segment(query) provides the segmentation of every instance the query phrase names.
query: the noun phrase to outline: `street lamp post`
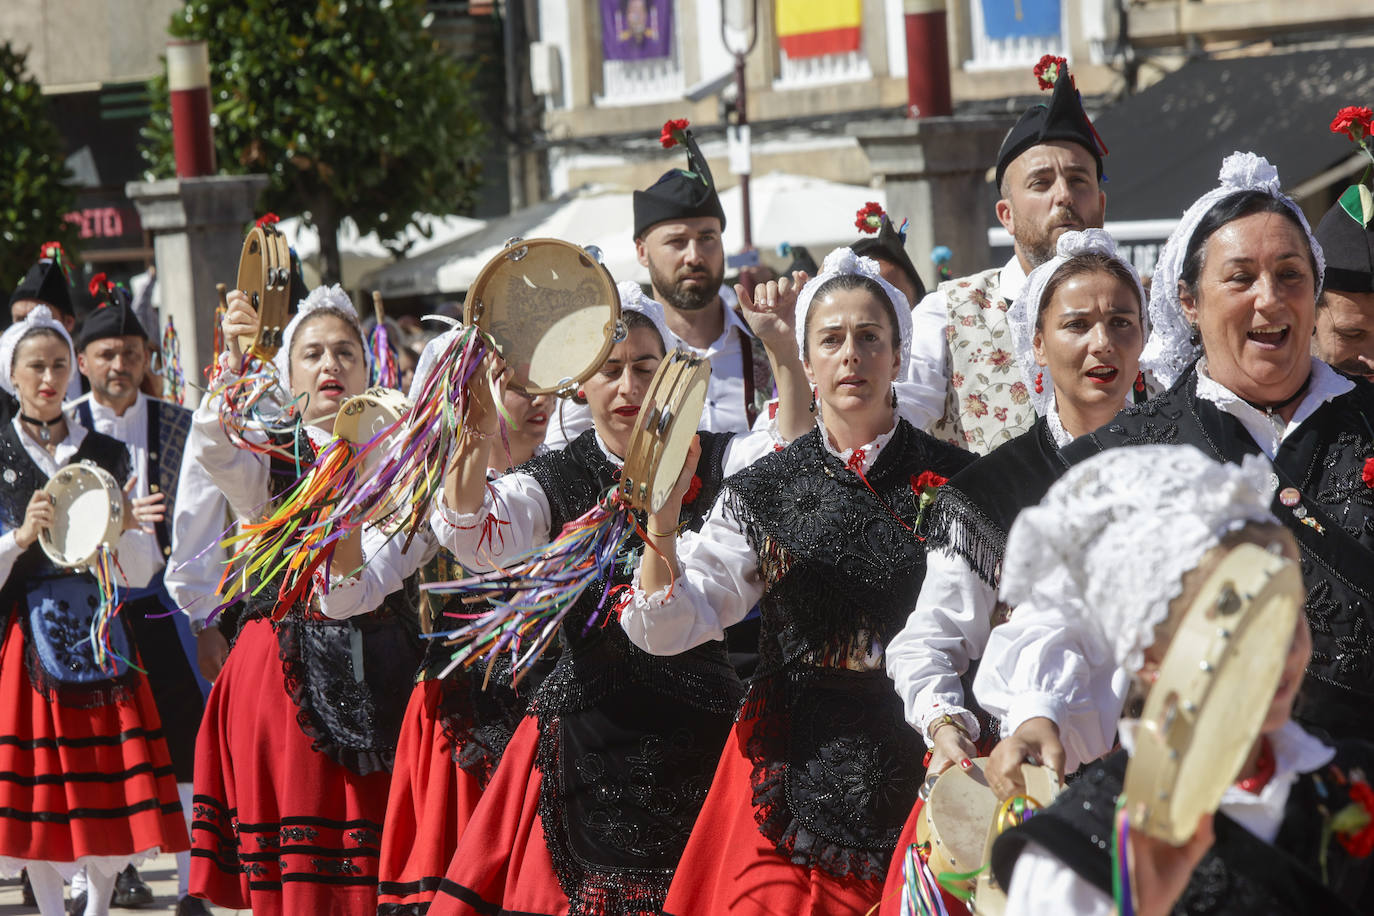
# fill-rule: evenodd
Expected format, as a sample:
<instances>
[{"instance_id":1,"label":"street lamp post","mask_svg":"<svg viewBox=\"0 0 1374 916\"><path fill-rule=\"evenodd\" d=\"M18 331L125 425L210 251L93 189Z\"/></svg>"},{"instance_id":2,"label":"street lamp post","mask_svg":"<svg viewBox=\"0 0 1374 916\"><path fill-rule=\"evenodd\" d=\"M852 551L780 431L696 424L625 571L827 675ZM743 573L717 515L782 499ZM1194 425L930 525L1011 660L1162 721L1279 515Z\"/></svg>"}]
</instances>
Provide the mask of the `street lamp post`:
<instances>
[{"instance_id":1,"label":"street lamp post","mask_svg":"<svg viewBox=\"0 0 1374 916\"><path fill-rule=\"evenodd\" d=\"M732 154L732 168L739 176L742 206L742 230L744 249L748 251L753 249L750 193L749 126L747 111L747 94L746 61L757 41L758 0L725 0L722 6L721 35L723 46L734 56L736 97L731 107L734 115L735 141L742 146L738 158L743 167L737 168Z\"/></svg>"}]
</instances>

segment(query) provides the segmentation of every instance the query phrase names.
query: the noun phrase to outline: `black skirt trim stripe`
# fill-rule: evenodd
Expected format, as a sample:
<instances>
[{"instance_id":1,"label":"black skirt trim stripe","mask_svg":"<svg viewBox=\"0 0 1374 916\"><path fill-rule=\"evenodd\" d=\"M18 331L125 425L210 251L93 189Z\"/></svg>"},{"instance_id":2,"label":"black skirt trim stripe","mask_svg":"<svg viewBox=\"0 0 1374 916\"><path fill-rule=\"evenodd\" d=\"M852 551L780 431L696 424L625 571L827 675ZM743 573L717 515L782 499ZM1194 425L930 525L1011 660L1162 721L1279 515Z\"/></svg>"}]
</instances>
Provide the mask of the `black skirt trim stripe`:
<instances>
[{"instance_id":1,"label":"black skirt trim stripe","mask_svg":"<svg viewBox=\"0 0 1374 916\"><path fill-rule=\"evenodd\" d=\"M134 739L157 740L164 738L164 731L160 728L149 730L140 727L128 730L115 735L77 738L48 737L35 739L25 739L10 735L0 735L0 746L12 746L27 750L45 749L54 750L61 748L77 749L120 745Z\"/></svg>"},{"instance_id":2,"label":"black skirt trim stripe","mask_svg":"<svg viewBox=\"0 0 1374 916\"><path fill-rule=\"evenodd\" d=\"M139 775L151 774L157 778L174 775L174 768L170 765L154 768L151 763L142 763L120 772L107 773L103 772L81 771L50 774L29 777L10 771L0 771L0 781L32 787L42 785L59 785L73 783L120 783Z\"/></svg>"},{"instance_id":3,"label":"black skirt trim stripe","mask_svg":"<svg viewBox=\"0 0 1374 916\"><path fill-rule=\"evenodd\" d=\"M258 853L241 853L239 858L244 861L275 861L281 857L289 855L311 855L321 857L344 858L362 857L367 858L380 858L380 850L376 848L362 847L329 847L283 844L280 848Z\"/></svg>"},{"instance_id":4,"label":"black skirt trim stripe","mask_svg":"<svg viewBox=\"0 0 1374 916\"><path fill-rule=\"evenodd\" d=\"M445 879L440 876L432 876L408 882L385 881L379 883L379 894L390 896L404 897L422 893L433 893L437 891Z\"/></svg>"},{"instance_id":5,"label":"black skirt trim stripe","mask_svg":"<svg viewBox=\"0 0 1374 916\"><path fill-rule=\"evenodd\" d=\"M482 916L551 916L551 914L511 910L504 909L498 904L487 901L474 891L446 878L441 883L437 892L454 898L470 906Z\"/></svg>"},{"instance_id":6,"label":"black skirt trim stripe","mask_svg":"<svg viewBox=\"0 0 1374 916\"><path fill-rule=\"evenodd\" d=\"M253 823L239 822L239 832L277 833L282 826L314 826L340 830L369 829L379 832L383 829L382 824L366 819L344 821L302 816L289 816L270 822Z\"/></svg>"},{"instance_id":7,"label":"black skirt trim stripe","mask_svg":"<svg viewBox=\"0 0 1374 916\"><path fill-rule=\"evenodd\" d=\"M16 821L66 824L74 820L101 819L109 820L125 818L135 814L156 810L165 815L181 814L180 803L162 804L155 798L127 806L112 808L75 808L67 812L33 812L10 808L0 808L0 819L11 819Z\"/></svg>"}]
</instances>

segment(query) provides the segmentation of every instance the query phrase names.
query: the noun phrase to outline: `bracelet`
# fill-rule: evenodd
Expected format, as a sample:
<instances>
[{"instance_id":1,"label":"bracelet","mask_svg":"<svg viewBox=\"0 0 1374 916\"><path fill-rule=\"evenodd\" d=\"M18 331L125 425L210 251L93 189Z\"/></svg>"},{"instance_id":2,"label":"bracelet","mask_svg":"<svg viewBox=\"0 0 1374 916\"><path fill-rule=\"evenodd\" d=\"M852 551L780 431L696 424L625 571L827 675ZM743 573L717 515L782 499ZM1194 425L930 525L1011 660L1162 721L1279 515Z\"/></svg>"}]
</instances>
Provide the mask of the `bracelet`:
<instances>
[{"instance_id":1,"label":"bracelet","mask_svg":"<svg viewBox=\"0 0 1374 916\"><path fill-rule=\"evenodd\" d=\"M650 529L646 526L645 531L652 537L660 537L664 538L671 537L677 537L687 525L685 521L668 532L657 532Z\"/></svg>"},{"instance_id":2,"label":"bracelet","mask_svg":"<svg viewBox=\"0 0 1374 916\"><path fill-rule=\"evenodd\" d=\"M962 734L965 739L971 740L968 730L964 725L961 720L950 714L946 714L932 721L927 730L927 735L933 741L939 728L946 725L950 725L954 727Z\"/></svg>"}]
</instances>

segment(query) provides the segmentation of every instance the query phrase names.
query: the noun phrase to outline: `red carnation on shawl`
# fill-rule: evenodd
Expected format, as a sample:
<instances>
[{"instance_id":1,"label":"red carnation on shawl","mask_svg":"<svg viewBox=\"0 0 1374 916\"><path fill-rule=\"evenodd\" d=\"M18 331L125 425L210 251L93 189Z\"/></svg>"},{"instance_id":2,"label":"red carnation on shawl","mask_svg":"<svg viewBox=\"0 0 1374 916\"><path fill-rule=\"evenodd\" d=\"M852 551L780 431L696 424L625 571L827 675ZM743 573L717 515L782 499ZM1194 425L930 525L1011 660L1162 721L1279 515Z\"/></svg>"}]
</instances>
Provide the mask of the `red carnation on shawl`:
<instances>
[{"instance_id":1,"label":"red carnation on shawl","mask_svg":"<svg viewBox=\"0 0 1374 916\"><path fill-rule=\"evenodd\" d=\"M1048 90L1053 88L1058 78L1067 72L1067 62L1065 57L1045 54L1033 68L1033 72L1038 82L1039 89Z\"/></svg>"},{"instance_id":2,"label":"red carnation on shawl","mask_svg":"<svg viewBox=\"0 0 1374 916\"><path fill-rule=\"evenodd\" d=\"M1362 470L1362 479L1366 486L1370 488L1374 488L1374 457L1365 460Z\"/></svg>"},{"instance_id":3,"label":"red carnation on shawl","mask_svg":"<svg viewBox=\"0 0 1374 916\"><path fill-rule=\"evenodd\" d=\"M1348 106L1339 110L1330 125L1331 132L1348 136L1352 141L1359 143L1374 132L1374 110L1368 107L1360 106Z\"/></svg>"},{"instance_id":4,"label":"red carnation on shawl","mask_svg":"<svg viewBox=\"0 0 1374 916\"><path fill-rule=\"evenodd\" d=\"M659 141L664 149L669 149L684 141L682 134L689 125L689 121L685 119L670 119L663 124Z\"/></svg>"},{"instance_id":5,"label":"red carnation on shawl","mask_svg":"<svg viewBox=\"0 0 1374 916\"><path fill-rule=\"evenodd\" d=\"M855 227L863 233L871 234L878 232L881 227L881 220L885 213L881 205L876 202L867 202L856 214Z\"/></svg>"}]
</instances>

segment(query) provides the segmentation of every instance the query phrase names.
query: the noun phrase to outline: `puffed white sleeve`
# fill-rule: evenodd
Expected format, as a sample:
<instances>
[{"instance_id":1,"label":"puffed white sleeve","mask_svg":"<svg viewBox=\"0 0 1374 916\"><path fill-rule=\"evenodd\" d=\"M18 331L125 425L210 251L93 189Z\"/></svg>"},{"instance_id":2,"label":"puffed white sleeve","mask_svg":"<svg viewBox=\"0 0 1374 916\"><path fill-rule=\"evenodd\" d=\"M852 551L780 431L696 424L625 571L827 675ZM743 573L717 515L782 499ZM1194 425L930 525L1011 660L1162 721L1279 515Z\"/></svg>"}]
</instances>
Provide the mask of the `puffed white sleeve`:
<instances>
[{"instance_id":1,"label":"puffed white sleeve","mask_svg":"<svg viewBox=\"0 0 1374 916\"><path fill-rule=\"evenodd\" d=\"M171 598L193 621L205 621L218 604L215 593L228 551L219 544L229 523L227 501L189 449L184 453L178 479L178 491L172 521L172 550L164 577L164 583Z\"/></svg>"},{"instance_id":2,"label":"puffed white sleeve","mask_svg":"<svg viewBox=\"0 0 1374 916\"><path fill-rule=\"evenodd\" d=\"M764 586L756 555L737 520L725 504L725 492L721 493L699 532L686 532L677 539L677 553L681 574L672 587L649 594L640 585L643 559L634 576L632 598L621 614L621 624L634 644L653 655L675 655L710 641L724 639L724 629L742 620L763 595Z\"/></svg>"},{"instance_id":3,"label":"puffed white sleeve","mask_svg":"<svg viewBox=\"0 0 1374 916\"><path fill-rule=\"evenodd\" d=\"M987 643L997 593L977 575L964 558L943 547L927 553L927 570L915 606L902 630L891 640L886 651L886 668L903 703L907 721L931 743L927 735L930 722L939 717L950 714L960 720L974 740L980 735L977 719L966 707L961 678L972 660L980 657Z\"/></svg>"},{"instance_id":4,"label":"puffed white sleeve","mask_svg":"<svg viewBox=\"0 0 1374 916\"><path fill-rule=\"evenodd\" d=\"M927 295L912 311L913 332L905 376L894 385L898 398L898 413L917 429L925 429L943 416L948 383L946 351L948 328L948 314L944 293L936 291Z\"/></svg>"},{"instance_id":5,"label":"puffed white sleeve","mask_svg":"<svg viewBox=\"0 0 1374 916\"><path fill-rule=\"evenodd\" d=\"M483 572L491 570L504 561L549 540L552 516L547 496L533 476L522 473L510 473L487 483L483 506L476 513L460 513L451 509L440 499L431 515L431 527L439 545L447 549L462 566L469 570Z\"/></svg>"},{"instance_id":6,"label":"puffed white sleeve","mask_svg":"<svg viewBox=\"0 0 1374 916\"><path fill-rule=\"evenodd\" d=\"M266 456L235 446L224 433L219 417L220 397L208 392L195 412L186 447L228 501L235 516L241 519L256 519L269 496L270 469ZM256 437L266 438L255 432L249 433Z\"/></svg>"},{"instance_id":7,"label":"puffed white sleeve","mask_svg":"<svg viewBox=\"0 0 1374 916\"><path fill-rule=\"evenodd\" d=\"M1008 621L992 630L973 687L981 705L990 713L1001 718L1004 738L1030 718L1044 717L1056 722L1067 757L1066 773L1109 752L1115 743L1116 729L1130 681L1109 656L1097 657L1075 634L1062 612L1027 601L1016 607Z\"/></svg>"},{"instance_id":8,"label":"puffed white sleeve","mask_svg":"<svg viewBox=\"0 0 1374 916\"><path fill-rule=\"evenodd\" d=\"M1033 843L1028 843L1016 860L1007 894L1005 916L1057 916L1062 913L1077 916L1112 916L1115 906L1111 897L1081 877L1060 860Z\"/></svg>"},{"instance_id":9,"label":"puffed white sleeve","mask_svg":"<svg viewBox=\"0 0 1374 916\"><path fill-rule=\"evenodd\" d=\"M7 582L16 561L24 552L24 548L19 547L13 529L0 535L0 587Z\"/></svg>"},{"instance_id":10,"label":"puffed white sleeve","mask_svg":"<svg viewBox=\"0 0 1374 916\"><path fill-rule=\"evenodd\" d=\"M438 545L431 531L422 528L412 540L401 534L391 537L372 527L366 527L362 536L364 564L356 573L335 570L331 576L328 590L318 590L321 613L333 619L342 619L370 612L380 607L386 597L401 588L405 579L431 559L437 551Z\"/></svg>"}]
</instances>

